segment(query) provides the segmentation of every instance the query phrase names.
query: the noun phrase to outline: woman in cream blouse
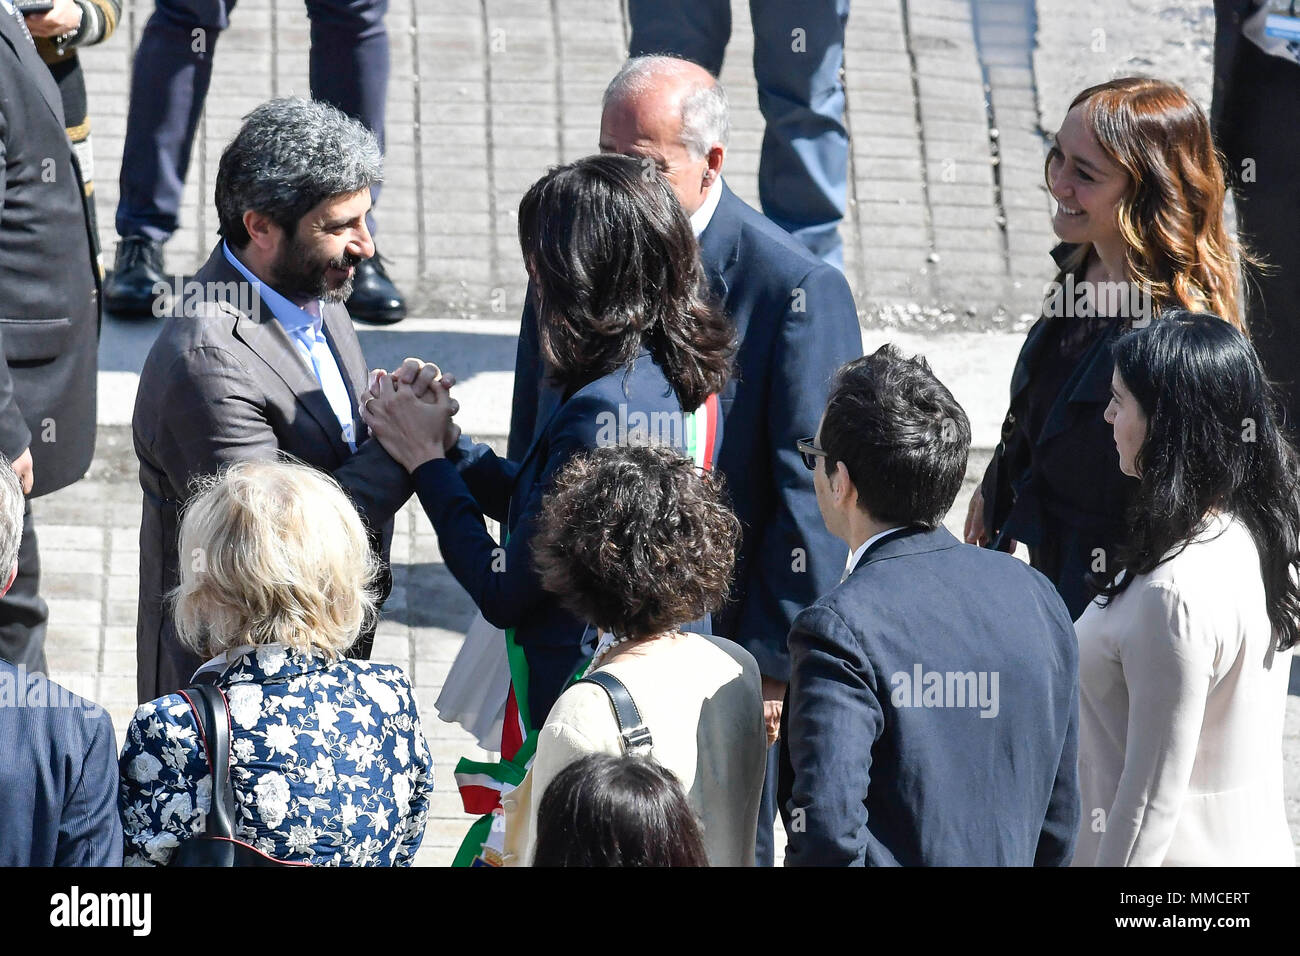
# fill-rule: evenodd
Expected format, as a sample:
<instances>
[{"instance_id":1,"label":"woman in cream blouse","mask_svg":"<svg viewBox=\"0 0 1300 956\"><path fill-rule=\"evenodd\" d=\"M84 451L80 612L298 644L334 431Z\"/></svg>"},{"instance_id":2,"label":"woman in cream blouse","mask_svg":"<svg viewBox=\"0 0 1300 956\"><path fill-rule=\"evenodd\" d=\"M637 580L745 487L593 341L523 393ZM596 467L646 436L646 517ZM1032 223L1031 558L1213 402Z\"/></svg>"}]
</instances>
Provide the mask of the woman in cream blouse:
<instances>
[{"instance_id":1,"label":"woman in cream blouse","mask_svg":"<svg viewBox=\"0 0 1300 956\"><path fill-rule=\"evenodd\" d=\"M1140 481L1127 546L1104 558L1108 568L1095 580L1101 593L1075 624L1080 646L1080 781L1083 811L1074 865L1294 865L1294 852L1283 806L1282 735L1292 647L1300 634L1298 473L1294 451L1277 428L1273 399L1254 351L1242 334L1212 314L1175 312L1119 339L1107 421L1112 424L1122 471Z\"/></svg>"},{"instance_id":2,"label":"woman in cream blouse","mask_svg":"<svg viewBox=\"0 0 1300 956\"><path fill-rule=\"evenodd\" d=\"M665 447L602 448L573 461L562 470L544 508L533 554L544 586L602 633L590 670L608 671L625 684L654 740L649 755L678 778L701 825L710 865L752 865L767 746L759 670L751 654L725 639L681 631L680 627L711 612L726 598L739 524L721 499L714 476L699 476L692 461ZM531 768L522 784L502 801L506 814L506 865L529 865L536 841L538 807L548 785L563 768L592 752L621 754L622 742L608 695L594 684L577 683L561 694L542 728Z\"/></svg>"}]
</instances>

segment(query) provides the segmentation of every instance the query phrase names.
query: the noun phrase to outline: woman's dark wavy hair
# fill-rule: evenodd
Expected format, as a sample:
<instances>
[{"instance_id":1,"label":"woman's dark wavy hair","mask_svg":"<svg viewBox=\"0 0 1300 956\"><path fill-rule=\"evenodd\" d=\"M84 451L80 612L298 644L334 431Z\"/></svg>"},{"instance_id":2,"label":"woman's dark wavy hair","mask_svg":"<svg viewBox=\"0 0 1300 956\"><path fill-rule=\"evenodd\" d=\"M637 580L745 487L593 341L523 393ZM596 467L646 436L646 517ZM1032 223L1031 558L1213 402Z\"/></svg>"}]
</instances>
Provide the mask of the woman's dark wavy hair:
<instances>
[{"instance_id":1,"label":"woman's dark wavy hair","mask_svg":"<svg viewBox=\"0 0 1300 956\"><path fill-rule=\"evenodd\" d=\"M734 326L708 298L694 233L671 188L653 164L622 155L601 154L552 169L530 188L519 205L518 229L521 248L537 293L539 346L559 385L577 387L632 363L644 343L660 365L685 410L694 411L708 395L720 392L730 374L735 345Z\"/></svg>"},{"instance_id":2,"label":"woman's dark wavy hair","mask_svg":"<svg viewBox=\"0 0 1300 956\"><path fill-rule=\"evenodd\" d=\"M740 534L740 524L726 502L720 473L699 474L694 462L666 446L618 446L577 455L560 470L552 490L546 495L533 544L533 559L543 587L578 617L619 637L644 638L679 627L718 609L727 598Z\"/></svg>"},{"instance_id":3,"label":"woman's dark wavy hair","mask_svg":"<svg viewBox=\"0 0 1300 956\"><path fill-rule=\"evenodd\" d=\"M1148 326L1125 334L1114 345L1115 366L1120 378L1147 416L1147 433L1135 462L1141 483L1129 514L1130 536L1106 575L1090 575L1090 582L1107 601L1125 589L1135 575L1148 573L1177 553L1207 527L1210 509L1233 514L1247 526L1258 549L1269 617L1281 651L1300 641L1300 468L1292 445L1279 429L1276 397L1252 345L1240 331L1213 314L1174 310Z\"/></svg>"},{"instance_id":4,"label":"woman's dark wavy hair","mask_svg":"<svg viewBox=\"0 0 1300 956\"><path fill-rule=\"evenodd\" d=\"M615 756L599 753L586 756L562 769L541 796L538 814L538 836L532 864L537 867L651 867L708 866L702 833L679 781L671 772L650 759L634 755Z\"/></svg>"}]
</instances>

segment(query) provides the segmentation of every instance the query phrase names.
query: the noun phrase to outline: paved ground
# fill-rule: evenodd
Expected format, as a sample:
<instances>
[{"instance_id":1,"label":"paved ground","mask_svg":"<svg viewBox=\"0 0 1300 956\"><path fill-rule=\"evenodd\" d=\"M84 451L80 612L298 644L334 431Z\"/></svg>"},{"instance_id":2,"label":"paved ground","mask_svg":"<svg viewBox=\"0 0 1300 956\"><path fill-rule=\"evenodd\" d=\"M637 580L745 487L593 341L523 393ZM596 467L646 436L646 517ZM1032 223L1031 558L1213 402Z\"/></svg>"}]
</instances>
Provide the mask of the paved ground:
<instances>
[{"instance_id":1,"label":"paved ground","mask_svg":"<svg viewBox=\"0 0 1300 956\"><path fill-rule=\"evenodd\" d=\"M886 340L925 354L971 415L975 436L971 474L980 470L996 438L1012 363L1050 274L1048 204L1042 183L1043 129L1055 129L1073 92L1113 74L1156 71L1207 97L1212 19L1208 0L1100 0L1083 6L1044 0L854 0L846 49L848 123L853 138L851 207L844 228L847 274L856 294L868 349ZM515 335L524 279L514 238L515 207L524 190L547 166L594 150L600 92L622 57L628 25L618 0L394 0L389 17L393 66L389 100L388 184L379 208L381 248L416 306L414 316L392 329L358 329L371 364L391 366L407 354L426 356L461 375L462 422L471 435L497 439L506 432ZM134 709L134 635L139 497L128 428L138 372L158 326L108 318L101 347L99 453L86 481L36 502L51 618L48 648L55 678L108 706L120 734ZM442 565L435 536L417 507L400 514L393 550L395 589L380 626L375 656L404 664L413 676L434 757L438 794L420 863L445 864L466 826L450 774L457 758L473 752L466 734L434 718L433 702L473 612L469 601ZM171 272L192 272L216 241L211 198L217 158L245 112L272 95L307 92L307 24L298 0L242 0L218 46L215 74L186 192L182 228L166 249ZM85 54L91 101L101 235L110 260L131 56L152 3L127 0L117 36ZM748 4L736 0L732 43L723 76L734 105L734 132L724 176L739 194L754 203L761 125L752 78ZM1300 698L1291 697L1287 731L1288 809L1300 843ZM965 491L949 521L956 528Z\"/></svg>"}]
</instances>

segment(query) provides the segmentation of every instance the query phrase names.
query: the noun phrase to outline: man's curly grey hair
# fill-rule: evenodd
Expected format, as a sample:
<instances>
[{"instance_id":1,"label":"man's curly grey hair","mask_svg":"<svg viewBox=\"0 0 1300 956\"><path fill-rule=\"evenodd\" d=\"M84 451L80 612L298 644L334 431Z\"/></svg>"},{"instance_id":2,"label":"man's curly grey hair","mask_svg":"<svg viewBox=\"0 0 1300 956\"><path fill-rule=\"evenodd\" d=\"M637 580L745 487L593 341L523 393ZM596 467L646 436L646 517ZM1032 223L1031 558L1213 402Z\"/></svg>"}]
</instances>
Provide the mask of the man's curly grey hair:
<instances>
[{"instance_id":1,"label":"man's curly grey hair","mask_svg":"<svg viewBox=\"0 0 1300 956\"><path fill-rule=\"evenodd\" d=\"M241 129L221 155L215 189L220 234L237 250L246 247L250 238L243 224L243 214L250 209L263 213L292 236L301 217L325 199L368 189L383 180L382 150L374 134L330 104L298 97L285 97L264 102L245 117Z\"/></svg>"},{"instance_id":2,"label":"man's curly grey hair","mask_svg":"<svg viewBox=\"0 0 1300 956\"><path fill-rule=\"evenodd\" d=\"M729 138L729 110L727 97L722 84L715 79L711 83L700 82L681 100L681 142L695 161L705 158L715 142L726 146ZM602 109L608 108L610 104L646 94L653 90L662 78L680 72L689 61L666 55L646 55L628 59L607 87L602 100Z\"/></svg>"}]
</instances>

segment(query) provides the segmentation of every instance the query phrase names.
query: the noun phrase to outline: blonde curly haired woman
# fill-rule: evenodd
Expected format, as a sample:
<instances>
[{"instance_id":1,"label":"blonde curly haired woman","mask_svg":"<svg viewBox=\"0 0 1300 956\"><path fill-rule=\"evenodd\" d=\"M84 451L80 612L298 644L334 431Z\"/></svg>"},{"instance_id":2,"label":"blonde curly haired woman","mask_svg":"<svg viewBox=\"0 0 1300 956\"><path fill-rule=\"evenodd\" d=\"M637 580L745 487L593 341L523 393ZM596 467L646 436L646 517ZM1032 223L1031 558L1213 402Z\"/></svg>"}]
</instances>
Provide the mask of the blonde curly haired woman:
<instances>
[{"instance_id":1,"label":"blonde curly haired woman","mask_svg":"<svg viewBox=\"0 0 1300 956\"><path fill-rule=\"evenodd\" d=\"M1205 112L1182 88L1162 80L1127 76L1085 89L1074 98L1046 159L1045 179L1057 206L1051 225L1062 242L1052 252L1061 270L1047 291L1042 316L1028 334L1012 376L1010 408L1002 428L1002 440L968 510L965 533L967 542L1013 552L1018 540L1028 544L1030 563L1054 582L1075 619L1093 595L1084 577L1104 572L1125 532L1124 514L1137 485L1120 472L1115 445L1102 413L1110 400L1113 342L1120 334L1175 308L1213 313L1243 328L1238 249L1224 224L1225 179Z\"/></svg>"},{"instance_id":2,"label":"blonde curly haired woman","mask_svg":"<svg viewBox=\"0 0 1300 956\"><path fill-rule=\"evenodd\" d=\"M361 519L332 478L302 464L244 461L210 480L187 507L180 529L181 581L173 596L178 633L185 645L211 659L198 670L226 694L231 726L231 778L236 804L235 836L274 860L322 865L410 865L421 842L432 785L431 763L409 680L399 667L343 657L376 607L371 585L376 568ZM120 761L120 809L126 838L125 865L167 865L181 842L202 833L213 798L208 760L193 712L183 696L174 694L141 705L130 725Z\"/></svg>"}]
</instances>

